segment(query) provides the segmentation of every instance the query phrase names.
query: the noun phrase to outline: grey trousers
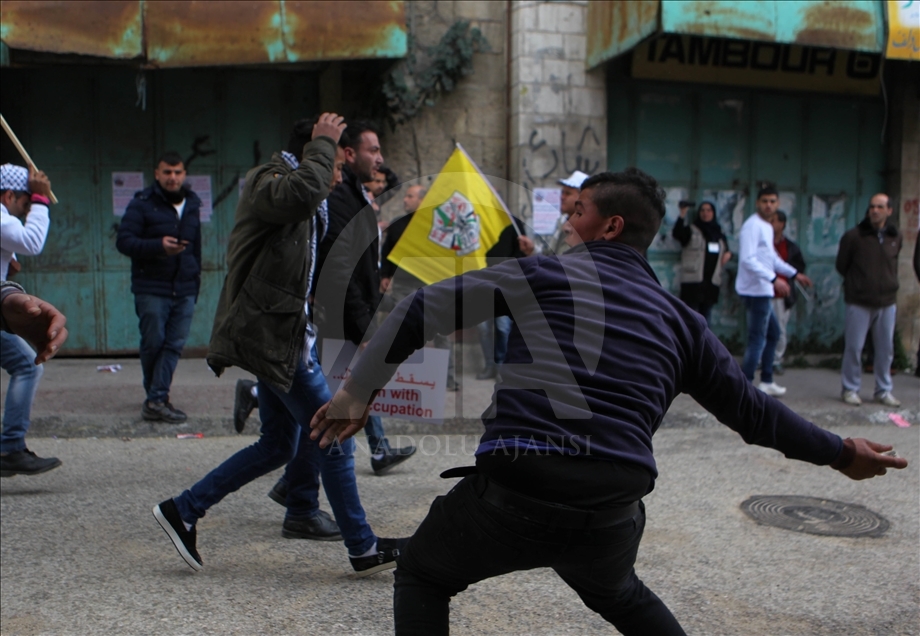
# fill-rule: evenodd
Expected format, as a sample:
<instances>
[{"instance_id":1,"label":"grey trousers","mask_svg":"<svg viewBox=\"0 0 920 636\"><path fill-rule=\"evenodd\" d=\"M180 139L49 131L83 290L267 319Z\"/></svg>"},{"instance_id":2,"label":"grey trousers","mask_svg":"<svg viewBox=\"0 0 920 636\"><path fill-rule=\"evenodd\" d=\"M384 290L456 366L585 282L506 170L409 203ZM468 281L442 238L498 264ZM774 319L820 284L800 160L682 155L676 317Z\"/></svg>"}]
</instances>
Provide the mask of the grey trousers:
<instances>
[{"instance_id":1,"label":"grey trousers","mask_svg":"<svg viewBox=\"0 0 920 636\"><path fill-rule=\"evenodd\" d=\"M784 354L787 346L787 326L792 314L792 309L786 307L784 298L774 298L772 302L773 310L780 328L780 335L776 347L774 358L774 367L782 363Z\"/></svg>"},{"instance_id":2,"label":"grey trousers","mask_svg":"<svg viewBox=\"0 0 920 636\"><path fill-rule=\"evenodd\" d=\"M885 392L890 392L892 388L890 369L893 359L893 339L896 315L896 305L879 308L871 308L847 303L845 323L845 346L842 364L842 386L844 391L854 391L859 392L861 384L861 354L868 332L872 334L874 353L874 361L875 395Z\"/></svg>"}]
</instances>

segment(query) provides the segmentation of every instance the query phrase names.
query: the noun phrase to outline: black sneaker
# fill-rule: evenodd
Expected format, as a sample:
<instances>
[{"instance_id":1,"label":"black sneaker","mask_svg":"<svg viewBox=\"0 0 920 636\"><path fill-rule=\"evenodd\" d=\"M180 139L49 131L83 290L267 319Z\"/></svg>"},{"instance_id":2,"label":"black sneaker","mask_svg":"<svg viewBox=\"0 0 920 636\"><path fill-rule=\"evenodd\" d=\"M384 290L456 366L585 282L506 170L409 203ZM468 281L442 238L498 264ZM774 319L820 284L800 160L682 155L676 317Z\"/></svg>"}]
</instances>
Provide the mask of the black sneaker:
<instances>
[{"instance_id":1,"label":"black sneaker","mask_svg":"<svg viewBox=\"0 0 920 636\"><path fill-rule=\"evenodd\" d=\"M269 492L267 496L272 500L282 506L286 506L286 499L288 491L288 485L284 478L280 478Z\"/></svg>"},{"instance_id":2,"label":"black sneaker","mask_svg":"<svg viewBox=\"0 0 920 636\"><path fill-rule=\"evenodd\" d=\"M204 565L196 548L197 531L194 525L190 530L186 530L173 499L169 499L153 507L153 515L172 541L180 555L193 570L200 571Z\"/></svg>"},{"instance_id":3,"label":"black sneaker","mask_svg":"<svg viewBox=\"0 0 920 636\"><path fill-rule=\"evenodd\" d=\"M258 399L252 395L252 388L256 383L252 381L243 379L238 379L236 384L233 414L234 427L237 433L242 433L244 429L246 421L252 411L258 404Z\"/></svg>"},{"instance_id":4,"label":"black sneaker","mask_svg":"<svg viewBox=\"0 0 920 636\"><path fill-rule=\"evenodd\" d=\"M40 458L33 452L27 449L11 452L4 456L0 457L0 477L11 477L18 474L25 475L36 475L47 472L62 465L62 462L57 458Z\"/></svg>"},{"instance_id":5,"label":"black sneaker","mask_svg":"<svg viewBox=\"0 0 920 636\"><path fill-rule=\"evenodd\" d=\"M377 554L364 557L348 557L358 577L365 577L384 570L395 568L397 559L409 540L408 538L396 539L377 538Z\"/></svg>"},{"instance_id":6,"label":"black sneaker","mask_svg":"<svg viewBox=\"0 0 920 636\"><path fill-rule=\"evenodd\" d=\"M187 415L180 410L175 408L168 402L155 402L145 401L142 407L142 416L144 420L151 421L161 421L169 423L181 423L187 421Z\"/></svg>"},{"instance_id":7,"label":"black sneaker","mask_svg":"<svg viewBox=\"0 0 920 636\"><path fill-rule=\"evenodd\" d=\"M392 449L388 448L382 458L378 459L371 457L371 464L374 474L378 476L384 475L397 465L403 462L413 455L417 450L415 446L408 446L406 447Z\"/></svg>"},{"instance_id":8,"label":"black sneaker","mask_svg":"<svg viewBox=\"0 0 920 636\"><path fill-rule=\"evenodd\" d=\"M302 520L290 519L286 518L283 524L282 537L325 541L339 541L343 539L338 526L332 517L327 513L321 510L311 518Z\"/></svg>"}]
</instances>

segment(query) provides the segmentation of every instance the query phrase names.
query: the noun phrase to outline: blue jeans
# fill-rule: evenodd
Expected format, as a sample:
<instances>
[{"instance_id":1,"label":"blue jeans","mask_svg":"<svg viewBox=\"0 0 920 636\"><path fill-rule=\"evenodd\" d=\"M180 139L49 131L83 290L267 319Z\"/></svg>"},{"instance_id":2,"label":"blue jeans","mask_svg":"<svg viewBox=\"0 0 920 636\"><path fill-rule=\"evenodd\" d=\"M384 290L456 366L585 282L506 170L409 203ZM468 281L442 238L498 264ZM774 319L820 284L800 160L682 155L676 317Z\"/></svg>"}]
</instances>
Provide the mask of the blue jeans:
<instances>
[{"instance_id":1,"label":"blue jeans","mask_svg":"<svg viewBox=\"0 0 920 636\"><path fill-rule=\"evenodd\" d=\"M143 373L143 380L148 402L167 402L173 375L189 332L195 305L195 297L191 296L175 298L148 294L135 294L136 313L138 317L141 338L140 345L140 357Z\"/></svg>"},{"instance_id":2,"label":"blue jeans","mask_svg":"<svg viewBox=\"0 0 920 636\"><path fill-rule=\"evenodd\" d=\"M477 326L486 367L492 364L502 364L506 357L512 322L510 316L496 316L494 321L484 321ZM493 334L493 323L494 325L494 337Z\"/></svg>"},{"instance_id":3,"label":"blue jeans","mask_svg":"<svg viewBox=\"0 0 920 636\"><path fill-rule=\"evenodd\" d=\"M296 370L291 389L287 394L259 379L259 408L262 425L260 439L254 444L236 453L191 488L175 499L181 517L188 523L195 523L209 508L231 492L287 463L285 477L289 488L286 502L288 519L304 519L314 516L319 509L318 497L319 477L321 473L325 491L349 552L353 556L359 556L371 548L377 539L368 523L358 494L354 472L354 441L350 439L341 445L335 444L323 449L309 438L309 423L318 408L332 398L313 348L310 367L301 361Z\"/></svg>"},{"instance_id":4,"label":"blue jeans","mask_svg":"<svg viewBox=\"0 0 920 636\"><path fill-rule=\"evenodd\" d=\"M776 346L780 336L780 326L773 312L771 297L761 297L741 296L745 307L748 332L747 343L742 363L742 370L745 376L749 381L753 382L757 364L761 363L761 381L765 383L773 383L773 366Z\"/></svg>"},{"instance_id":5,"label":"blue jeans","mask_svg":"<svg viewBox=\"0 0 920 636\"><path fill-rule=\"evenodd\" d=\"M36 354L23 338L7 332L0 332L0 366L11 375L7 391L0 442L0 452L5 453L20 451L26 448L25 435L29 427L31 407L43 372L43 367L34 365Z\"/></svg>"}]
</instances>

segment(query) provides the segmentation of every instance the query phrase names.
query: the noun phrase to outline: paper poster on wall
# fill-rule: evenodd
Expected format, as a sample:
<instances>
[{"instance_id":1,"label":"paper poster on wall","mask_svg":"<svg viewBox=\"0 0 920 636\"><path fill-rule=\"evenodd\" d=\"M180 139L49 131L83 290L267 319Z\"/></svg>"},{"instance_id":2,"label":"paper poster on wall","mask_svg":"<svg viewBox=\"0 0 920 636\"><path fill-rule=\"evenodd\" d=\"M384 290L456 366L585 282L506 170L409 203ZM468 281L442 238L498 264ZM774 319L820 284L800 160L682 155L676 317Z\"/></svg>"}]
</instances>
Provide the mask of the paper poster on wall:
<instances>
[{"instance_id":1,"label":"paper poster on wall","mask_svg":"<svg viewBox=\"0 0 920 636\"><path fill-rule=\"evenodd\" d=\"M377 396L371 407L371 414L383 417L439 423L443 420L446 395L446 386L449 357L449 350L426 347L413 354L399 366L392 379ZM331 392L335 393L345 379L349 378L351 370L359 355L356 345L348 341L333 339L323 339L321 363Z\"/></svg>"},{"instance_id":2,"label":"paper poster on wall","mask_svg":"<svg viewBox=\"0 0 920 636\"><path fill-rule=\"evenodd\" d=\"M561 214L560 210L561 202L561 189L555 188L534 188L532 192L533 226L534 233L538 235L548 235L554 233Z\"/></svg>"},{"instance_id":3,"label":"paper poster on wall","mask_svg":"<svg viewBox=\"0 0 920 636\"><path fill-rule=\"evenodd\" d=\"M123 216L127 206L134 197L135 193L144 189L144 172L113 172L111 177L113 198L113 214L119 217Z\"/></svg>"},{"instance_id":4,"label":"paper poster on wall","mask_svg":"<svg viewBox=\"0 0 920 636\"><path fill-rule=\"evenodd\" d=\"M201 223L209 223L212 215L212 200L211 179L210 175L187 175L185 184L201 199L200 218Z\"/></svg>"}]
</instances>

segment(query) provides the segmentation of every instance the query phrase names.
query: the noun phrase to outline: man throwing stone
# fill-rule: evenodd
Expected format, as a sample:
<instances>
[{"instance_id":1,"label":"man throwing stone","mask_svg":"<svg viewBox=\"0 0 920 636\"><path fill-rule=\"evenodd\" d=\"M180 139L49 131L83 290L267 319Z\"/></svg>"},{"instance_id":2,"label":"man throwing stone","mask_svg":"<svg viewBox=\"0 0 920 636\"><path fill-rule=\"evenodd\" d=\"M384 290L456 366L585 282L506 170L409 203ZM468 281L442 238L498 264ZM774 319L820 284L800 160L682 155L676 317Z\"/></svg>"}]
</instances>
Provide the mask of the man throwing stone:
<instances>
[{"instance_id":1,"label":"man throwing stone","mask_svg":"<svg viewBox=\"0 0 920 636\"><path fill-rule=\"evenodd\" d=\"M672 401L684 391L750 443L775 448L788 457L835 468L854 479L869 478L908 465L905 459L881 455L891 447L859 439L843 439L812 424L753 386L701 316L661 286L644 255L664 218L664 193L653 178L633 168L621 173L601 173L586 180L568 225L570 250L566 255L514 260L426 287L399 304L368 345L345 385L313 418L313 435L325 444L350 437L362 427L376 391L384 387L398 365L436 333L447 333L491 318L497 313L515 316L502 383L497 386L476 454L476 466L449 472L447 476L467 475L447 495L438 498L398 559L394 603L397 636L448 634L450 598L478 581L519 570L550 567L577 592L584 603L626 635L677 635L685 633L664 603L641 582L633 567L646 521L641 499L653 489L658 474L651 441Z\"/></svg>"},{"instance_id":2,"label":"man throwing stone","mask_svg":"<svg viewBox=\"0 0 920 636\"><path fill-rule=\"evenodd\" d=\"M201 257L200 198L184 185L186 174L182 158L176 152L167 152L158 160L154 175L155 183L137 194L129 204L119 227L116 248L132 260L131 290L134 295L140 333L140 354L146 398L140 411L144 420L180 423L187 419L186 414L169 403L169 396L173 375L189 332L200 285Z\"/></svg>"}]
</instances>

